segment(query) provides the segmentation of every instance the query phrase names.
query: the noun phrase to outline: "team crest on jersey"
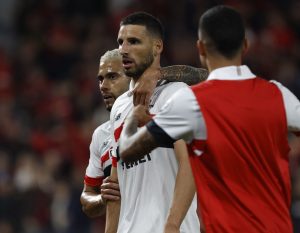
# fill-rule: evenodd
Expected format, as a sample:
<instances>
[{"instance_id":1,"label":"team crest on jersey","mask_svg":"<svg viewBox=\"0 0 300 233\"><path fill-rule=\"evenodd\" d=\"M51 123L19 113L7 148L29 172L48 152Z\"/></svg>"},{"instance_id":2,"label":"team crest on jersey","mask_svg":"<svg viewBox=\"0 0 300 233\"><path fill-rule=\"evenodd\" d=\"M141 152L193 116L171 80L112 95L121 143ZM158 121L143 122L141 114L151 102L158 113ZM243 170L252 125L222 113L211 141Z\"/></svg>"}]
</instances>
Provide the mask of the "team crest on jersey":
<instances>
[{"instance_id":1,"label":"team crest on jersey","mask_svg":"<svg viewBox=\"0 0 300 233\"><path fill-rule=\"evenodd\" d=\"M103 147L107 146L109 142L109 140L108 140L103 143Z\"/></svg>"},{"instance_id":2,"label":"team crest on jersey","mask_svg":"<svg viewBox=\"0 0 300 233\"><path fill-rule=\"evenodd\" d=\"M115 117L115 121L118 121L120 119L121 115L121 113L120 113Z\"/></svg>"}]
</instances>

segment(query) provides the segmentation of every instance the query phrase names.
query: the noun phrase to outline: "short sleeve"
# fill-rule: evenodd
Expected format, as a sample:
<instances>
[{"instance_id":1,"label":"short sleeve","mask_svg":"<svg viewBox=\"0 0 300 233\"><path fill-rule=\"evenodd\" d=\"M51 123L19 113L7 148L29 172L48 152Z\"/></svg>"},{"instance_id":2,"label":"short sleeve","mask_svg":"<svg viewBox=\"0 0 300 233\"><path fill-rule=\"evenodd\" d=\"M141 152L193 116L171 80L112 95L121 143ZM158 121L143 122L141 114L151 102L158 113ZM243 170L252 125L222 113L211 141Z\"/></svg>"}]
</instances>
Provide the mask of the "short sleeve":
<instances>
[{"instance_id":1,"label":"short sleeve","mask_svg":"<svg viewBox=\"0 0 300 233\"><path fill-rule=\"evenodd\" d=\"M206 138L206 130L203 117L200 111L200 108L194 94L190 88L191 87L183 87L174 94L171 97L162 108L157 115L153 119L154 122L148 124L148 130L151 131L151 124L157 126L171 138L175 140L182 139L189 142L194 138ZM155 137L159 137L159 135L152 135Z\"/></svg>"},{"instance_id":2,"label":"short sleeve","mask_svg":"<svg viewBox=\"0 0 300 233\"><path fill-rule=\"evenodd\" d=\"M101 153L99 149L99 142L97 132L96 134L96 130L93 135L91 143L89 148L90 150L90 154L89 163L86 170L85 181L86 184L92 186L96 186L101 184L104 176L104 172L102 167L101 164Z\"/></svg>"},{"instance_id":3,"label":"short sleeve","mask_svg":"<svg viewBox=\"0 0 300 233\"><path fill-rule=\"evenodd\" d=\"M293 132L294 133L298 136L300 136L300 103L296 96L293 93L280 83L275 81L272 81L272 83L276 84L279 89L281 92L283 97L284 105L286 113L287 123L289 131Z\"/></svg>"}]
</instances>

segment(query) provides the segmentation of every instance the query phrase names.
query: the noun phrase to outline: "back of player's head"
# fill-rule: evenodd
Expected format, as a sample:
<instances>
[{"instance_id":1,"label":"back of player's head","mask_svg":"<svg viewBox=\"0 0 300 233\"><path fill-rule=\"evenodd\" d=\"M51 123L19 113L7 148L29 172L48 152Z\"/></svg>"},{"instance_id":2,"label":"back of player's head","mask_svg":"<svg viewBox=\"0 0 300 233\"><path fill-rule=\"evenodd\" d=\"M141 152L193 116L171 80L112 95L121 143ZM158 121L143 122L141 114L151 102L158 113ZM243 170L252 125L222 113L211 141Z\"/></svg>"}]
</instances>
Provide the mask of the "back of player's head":
<instances>
[{"instance_id":1,"label":"back of player's head","mask_svg":"<svg viewBox=\"0 0 300 233\"><path fill-rule=\"evenodd\" d=\"M105 52L105 54L101 56L100 61L100 63L104 62L108 60L117 59L122 60L122 57L120 53L119 49L112 49L114 50L109 50Z\"/></svg>"},{"instance_id":2,"label":"back of player's head","mask_svg":"<svg viewBox=\"0 0 300 233\"><path fill-rule=\"evenodd\" d=\"M157 18L152 15L145 12L135 12L122 19L121 23L120 21L120 26L127 25L136 25L145 26L148 31L154 36L158 37L158 38L163 40L164 36L164 31L163 27L161 23Z\"/></svg>"},{"instance_id":3,"label":"back of player's head","mask_svg":"<svg viewBox=\"0 0 300 233\"><path fill-rule=\"evenodd\" d=\"M233 58L237 53L241 47L245 38L245 30L242 18L238 12L232 8L223 5L219 5L208 10L200 17L199 26L199 37L207 41L208 48L212 49L227 58Z\"/></svg>"}]
</instances>

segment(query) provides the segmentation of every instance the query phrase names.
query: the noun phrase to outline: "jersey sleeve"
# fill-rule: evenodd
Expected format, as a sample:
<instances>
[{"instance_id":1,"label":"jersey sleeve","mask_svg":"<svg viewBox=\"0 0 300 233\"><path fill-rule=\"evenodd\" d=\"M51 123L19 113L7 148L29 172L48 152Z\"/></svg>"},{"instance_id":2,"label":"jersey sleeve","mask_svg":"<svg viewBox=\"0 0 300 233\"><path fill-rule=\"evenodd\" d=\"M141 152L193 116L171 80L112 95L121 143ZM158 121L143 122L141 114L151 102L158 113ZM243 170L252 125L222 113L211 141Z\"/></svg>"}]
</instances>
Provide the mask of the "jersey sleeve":
<instances>
[{"instance_id":1,"label":"jersey sleeve","mask_svg":"<svg viewBox=\"0 0 300 233\"><path fill-rule=\"evenodd\" d=\"M115 122L114 123L115 118L116 108L115 109L116 103L116 101L111 111L110 117L110 121L111 127L110 132L112 140L111 147L109 155L112 162L112 166L115 167L117 167L117 163L118 159L117 156L118 144L115 135L115 126L114 128Z\"/></svg>"},{"instance_id":2,"label":"jersey sleeve","mask_svg":"<svg viewBox=\"0 0 300 233\"><path fill-rule=\"evenodd\" d=\"M183 139L189 143L193 138L206 137L206 130L203 117L200 111L200 107L199 106L192 90L188 87L183 87L174 94L171 97L162 108L154 118L153 121L149 122L147 125L148 130L160 144L160 146L166 147L166 144L170 144L179 139Z\"/></svg>"},{"instance_id":3,"label":"jersey sleeve","mask_svg":"<svg viewBox=\"0 0 300 233\"><path fill-rule=\"evenodd\" d=\"M298 136L300 136L300 103L296 96L293 93L280 83L275 81L272 81L272 83L276 84L279 89L281 92L283 97L284 105L286 113L287 123L289 131L293 132L294 133Z\"/></svg>"},{"instance_id":4,"label":"jersey sleeve","mask_svg":"<svg viewBox=\"0 0 300 233\"><path fill-rule=\"evenodd\" d=\"M85 184L89 185L90 186L97 186L101 185L104 177L104 173L103 168L101 165L101 153L99 149L100 147L99 143L100 141L97 131L96 130L93 134L91 143L89 148L90 152L90 155L88 167L87 167L85 176L84 180Z\"/></svg>"}]
</instances>

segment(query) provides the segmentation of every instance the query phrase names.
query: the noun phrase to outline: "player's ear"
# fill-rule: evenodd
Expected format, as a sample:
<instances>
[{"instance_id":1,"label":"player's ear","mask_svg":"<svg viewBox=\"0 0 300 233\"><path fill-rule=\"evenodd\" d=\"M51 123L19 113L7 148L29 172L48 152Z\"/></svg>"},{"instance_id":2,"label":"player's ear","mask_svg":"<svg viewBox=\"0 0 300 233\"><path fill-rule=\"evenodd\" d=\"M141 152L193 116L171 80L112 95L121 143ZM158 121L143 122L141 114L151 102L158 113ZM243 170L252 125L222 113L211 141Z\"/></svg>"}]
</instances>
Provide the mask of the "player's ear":
<instances>
[{"instance_id":1,"label":"player's ear","mask_svg":"<svg viewBox=\"0 0 300 233\"><path fill-rule=\"evenodd\" d=\"M243 56L248 52L249 46L249 42L247 38L245 38L243 44L242 50L242 54Z\"/></svg>"},{"instance_id":2,"label":"player's ear","mask_svg":"<svg viewBox=\"0 0 300 233\"><path fill-rule=\"evenodd\" d=\"M154 49L153 47L154 51L153 52L154 56L156 56L162 53L163 49L163 41L160 39L155 39L154 44Z\"/></svg>"},{"instance_id":3,"label":"player's ear","mask_svg":"<svg viewBox=\"0 0 300 233\"><path fill-rule=\"evenodd\" d=\"M198 53L202 56L205 56L206 54L206 52L204 44L202 40L198 39L197 42Z\"/></svg>"}]
</instances>

